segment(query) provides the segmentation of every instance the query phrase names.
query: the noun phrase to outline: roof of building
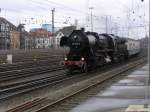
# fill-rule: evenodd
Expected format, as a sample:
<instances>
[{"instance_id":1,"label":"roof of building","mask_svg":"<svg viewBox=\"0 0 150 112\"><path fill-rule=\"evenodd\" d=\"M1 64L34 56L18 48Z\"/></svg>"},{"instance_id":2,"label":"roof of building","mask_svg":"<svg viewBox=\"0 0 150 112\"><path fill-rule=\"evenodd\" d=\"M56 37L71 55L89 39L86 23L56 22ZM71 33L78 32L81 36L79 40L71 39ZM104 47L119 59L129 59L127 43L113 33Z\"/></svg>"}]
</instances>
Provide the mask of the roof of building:
<instances>
[{"instance_id":1,"label":"roof of building","mask_svg":"<svg viewBox=\"0 0 150 112\"><path fill-rule=\"evenodd\" d=\"M63 28L56 32L56 36L59 32L62 32L65 36L69 36L72 32L72 31L76 29L76 26L66 26L68 27L63 27Z\"/></svg>"},{"instance_id":2,"label":"roof of building","mask_svg":"<svg viewBox=\"0 0 150 112\"><path fill-rule=\"evenodd\" d=\"M45 29L50 32L52 32L52 25L50 24L42 24L41 28L44 29ZM54 32L56 33L60 28L61 27L54 27Z\"/></svg>"},{"instance_id":3,"label":"roof of building","mask_svg":"<svg viewBox=\"0 0 150 112\"><path fill-rule=\"evenodd\" d=\"M25 32L25 28L24 25L26 24L20 24L17 26L17 30L21 32Z\"/></svg>"},{"instance_id":4,"label":"roof of building","mask_svg":"<svg viewBox=\"0 0 150 112\"><path fill-rule=\"evenodd\" d=\"M6 23L7 23L14 27L15 28L17 27L10 22L4 18L2 17L0 17L0 23L3 23L1 22Z\"/></svg>"},{"instance_id":5,"label":"roof of building","mask_svg":"<svg viewBox=\"0 0 150 112\"><path fill-rule=\"evenodd\" d=\"M47 31L46 29L39 28L34 30L33 30L29 32L32 37L37 38L49 38L52 34L52 33Z\"/></svg>"}]
</instances>

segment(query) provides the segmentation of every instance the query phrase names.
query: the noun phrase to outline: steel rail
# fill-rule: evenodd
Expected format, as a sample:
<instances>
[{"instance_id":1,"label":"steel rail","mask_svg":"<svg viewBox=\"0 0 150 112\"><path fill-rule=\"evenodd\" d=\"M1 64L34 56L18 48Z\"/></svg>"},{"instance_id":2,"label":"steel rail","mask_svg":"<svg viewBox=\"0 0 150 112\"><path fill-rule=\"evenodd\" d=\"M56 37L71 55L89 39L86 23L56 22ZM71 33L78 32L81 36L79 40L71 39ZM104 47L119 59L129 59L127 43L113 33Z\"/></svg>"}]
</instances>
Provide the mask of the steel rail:
<instances>
[{"instance_id":1,"label":"steel rail","mask_svg":"<svg viewBox=\"0 0 150 112\"><path fill-rule=\"evenodd\" d=\"M35 80L31 82L27 82L27 83L25 82L24 84L20 85L14 87L1 90L0 91L0 101L4 100L16 95L22 94L28 92L44 87L54 84L58 83L58 81L61 81L67 78L68 78L65 73L66 72L58 74L57 74L54 76L50 76L47 78L46 78Z\"/></svg>"},{"instance_id":2,"label":"steel rail","mask_svg":"<svg viewBox=\"0 0 150 112\"><path fill-rule=\"evenodd\" d=\"M3 83L1 82L6 81L19 78L22 77L27 77L33 75L44 73L50 72L63 69L63 66L61 65L56 64L52 63L52 65L50 65L46 66L48 65L35 67L33 68L29 68L17 70L2 72L0 72L0 83Z\"/></svg>"}]
</instances>

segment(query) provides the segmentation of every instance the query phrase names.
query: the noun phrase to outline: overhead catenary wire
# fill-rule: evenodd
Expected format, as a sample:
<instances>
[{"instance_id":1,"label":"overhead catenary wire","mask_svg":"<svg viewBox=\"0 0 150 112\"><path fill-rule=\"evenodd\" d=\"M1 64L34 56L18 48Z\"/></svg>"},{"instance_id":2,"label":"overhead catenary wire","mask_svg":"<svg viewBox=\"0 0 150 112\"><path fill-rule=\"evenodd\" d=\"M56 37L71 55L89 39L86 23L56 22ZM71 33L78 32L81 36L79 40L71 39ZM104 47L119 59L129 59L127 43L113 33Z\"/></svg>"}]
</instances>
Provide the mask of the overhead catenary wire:
<instances>
[{"instance_id":1,"label":"overhead catenary wire","mask_svg":"<svg viewBox=\"0 0 150 112\"><path fill-rule=\"evenodd\" d=\"M33 18L35 18L36 21L36 18L41 18L43 21L44 22L39 23L41 24L45 22L44 21L47 22L51 23L50 22L52 21L48 20L44 19L46 20L44 20L43 15L46 17L44 18L51 18L49 17L44 15L47 15L48 15L50 11L50 8L48 7L55 7L57 9L56 14L57 16L57 12L59 14L63 11L64 11L62 15L64 15L64 18L66 15L70 15L72 18L72 19L76 18L76 15L77 14L79 14L85 16L86 13L89 17L91 15L88 12L84 11L74 8L71 7L62 3L55 2L50 0L37 1L33 0L29 0L28 3L29 5L26 7L40 8L37 10L40 10L44 12L42 13L37 13L36 11L32 10L31 9L29 13L29 11L24 12L27 14L30 14L31 12L33 13L38 16ZM57 23L63 24L65 20L66 18L67 20L67 17L65 18L64 19L61 15L60 18L56 18L55 21ZM95 21L96 18L100 20L96 20L98 21L101 21L101 19L103 16L104 15L100 16L96 16L98 15L93 14L93 20ZM27 18L23 17L24 21L25 19L30 22L28 23L31 24L32 24L32 22L30 18ZM128 8L128 6L122 2L121 1L121 5L125 7L126 8ZM16 13L20 13L18 12L20 11L16 12ZM71 14L73 13L77 13L75 14ZM62 20L59 19L62 18ZM131 9L130 12L131 14ZM132 28L134 27L129 27ZM30 15L26 15L28 16ZM40 17L41 16L43 17Z\"/></svg>"}]
</instances>

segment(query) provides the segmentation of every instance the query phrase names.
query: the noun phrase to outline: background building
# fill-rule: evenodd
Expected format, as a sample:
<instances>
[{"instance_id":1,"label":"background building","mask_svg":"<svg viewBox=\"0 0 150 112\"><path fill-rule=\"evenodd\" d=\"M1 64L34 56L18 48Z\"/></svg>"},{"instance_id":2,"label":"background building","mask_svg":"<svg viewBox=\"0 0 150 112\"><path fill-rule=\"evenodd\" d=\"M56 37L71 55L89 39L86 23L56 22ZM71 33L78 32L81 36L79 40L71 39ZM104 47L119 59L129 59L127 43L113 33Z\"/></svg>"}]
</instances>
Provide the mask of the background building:
<instances>
[{"instance_id":1,"label":"background building","mask_svg":"<svg viewBox=\"0 0 150 112\"><path fill-rule=\"evenodd\" d=\"M69 36L72 32L72 31L76 29L76 26L68 26L66 27L65 27L56 32L55 42L57 42L55 44L56 48L60 47L60 40L62 36Z\"/></svg>"},{"instance_id":2,"label":"background building","mask_svg":"<svg viewBox=\"0 0 150 112\"><path fill-rule=\"evenodd\" d=\"M11 49L20 49L20 37L21 33L17 31L10 31L10 37L11 45Z\"/></svg>"},{"instance_id":3,"label":"background building","mask_svg":"<svg viewBox=\"0 0 150 112\"><path fill-rule=\"evenodd\" d=\"M15 26L4 18L2 17L0 17L0 49L10 49L11 44L10 33L12 31L16 31L17 30Z\"/></svg>"},{"instance_id":4,"label":"background building","mask_svg":"<svg viewBox=\"0 0 150 112\"><path fill-rule=\"evenodd\" d=\"M37 29L33 31L30 31L30 36L34 39L35 43L35 48L50 48L52 45L52 34L46 30L41 28Z\"/></svg>"},{"instance_id":5,"label":"background building","mask_svg":"<svg viewBox=\"0 0 150 112\"><path fill-rule=\"evenodd\" d=\"M50 24L42 24L42 27L40 28L47 30L48 32L52 32L52 25ZM54 30L54 32L57 32L60 28L59 27L55 27Z\"/></svg>"}]
</instances>

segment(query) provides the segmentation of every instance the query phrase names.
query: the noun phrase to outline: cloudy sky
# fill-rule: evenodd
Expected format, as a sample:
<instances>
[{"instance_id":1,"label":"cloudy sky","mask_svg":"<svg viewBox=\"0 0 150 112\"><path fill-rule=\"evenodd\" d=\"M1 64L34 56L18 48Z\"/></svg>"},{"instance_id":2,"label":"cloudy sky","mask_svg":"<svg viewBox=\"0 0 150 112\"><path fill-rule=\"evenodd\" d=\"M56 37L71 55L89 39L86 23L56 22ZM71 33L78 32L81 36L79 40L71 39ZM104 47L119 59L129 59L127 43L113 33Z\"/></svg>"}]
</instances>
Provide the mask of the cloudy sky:
<instances>
[{"instance_id":1,"label":"cloudy sky","mask_svg":"<svg viewBox=\"0 0 150 112\"><path fill-rule=\"evenodd\" d=\"M81 27L86 27L87 31L91 29L91 12L90 7L93 7L92 12L93 16L93 23L94 31L98 32L103 33L107 31L109 33L115 33L119 35L126 36L132 36L137 37L145 36L145 32L146 32L148 28L149 12L149 0L144 0L142 3L141 0L0 0L0 5L1 11L0 16L7 18L10 21L16 25L20 23L25 23L26 25L26 29L28 30L33 27L38 27L42 24L47 23L51 23L51 11L54 7L55 9L55 26L60 27L73 24L75 23L75 20L78 20L78 25Z\"/></svg>"}]
</instances>

